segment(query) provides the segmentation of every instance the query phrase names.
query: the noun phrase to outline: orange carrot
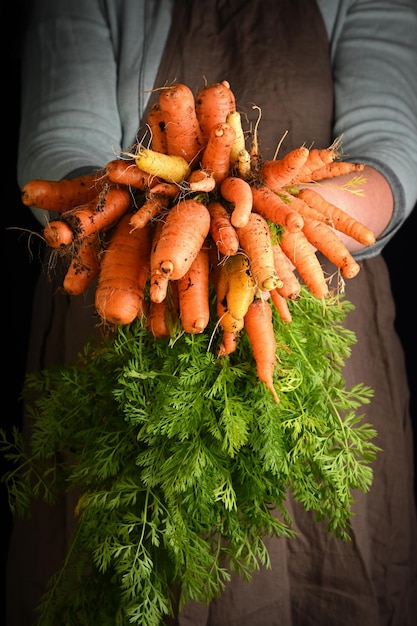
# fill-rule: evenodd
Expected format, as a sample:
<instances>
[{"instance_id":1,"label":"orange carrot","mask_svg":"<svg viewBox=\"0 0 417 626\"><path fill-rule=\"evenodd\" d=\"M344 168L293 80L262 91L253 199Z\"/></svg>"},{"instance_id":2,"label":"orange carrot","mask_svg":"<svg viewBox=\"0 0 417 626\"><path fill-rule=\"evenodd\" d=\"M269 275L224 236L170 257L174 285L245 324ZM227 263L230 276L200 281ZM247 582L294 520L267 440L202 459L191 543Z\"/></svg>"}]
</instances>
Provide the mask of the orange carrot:
<instances>
[{"instance_id":1,"label":"orange carrot","mask_svg":"<svg viewBox=\"0 0 417 626\"><path fill-rule=\"evenodd\" d=\"M194 95L189 87L181 83L177 83L161 90L159 97L159 105L165 123L166 151L169 154L183 157L189 164L193 163L205 144L196 114Z\"/></svg>"},{"instance_id":2,"label":"orange carrot","mask_svg":"<svg viewBox=\"0 0 417 626\"><path fill-rule=\"evenodd\" d=\"M277 275L282 282L282 286L275 289L280 295L286 299L297 300L300 294L301 286L291 266L288 258L284 253L279 244L273 245L274 265Z\"/></svg>"},{"instance_id":3,"label":"orange carrot","mask_svg":"<svg viewBox=\"0 0 417 626\"><path fill-rule=\"evenodd\" d=\"M150 280L150 286L149 293L151 302L162 302L166 298L170 284L169 278L165 275L158 271L159 272L154 271L152 261L152 257L158 245L164 224L165 223L161 220L157 221L152 235L150 271L151 271Z\"/></svg>"},{"instance_id":4,"label":"orange carrot","mask_svg":"<svg viewBox=\"0 0 417 626\"><path fill-rule=\"evenodd\" d=\"M304 147L300 147L289 152L282 159L274 160L264 161L260 170L260 174L263 181L268 187L274 191L279 190L292 182L307 159L310 151Z\"/></svg>"},{"instance_id":5,"label":"orange carrot","mask_svg":"<svg viewBox=\"0 0 417 626\"><path fill-rule=\"evenodd\" d=\"M285 298L279 293L277 289L270 291L271 299L279 314L283 322L288 323L292 322L292 316L288 306L288 302L286 298Z\"/></svg>"},{"instance_id":6,"label":"orange carrot","mask_svg":"<svg viewBox=\"0 0 417 626\"><path fill-rule=\"evenodd\" d=\"M178 325L179 309L179 301L177 284L175 281L171 281L168 286L166 296L161 302L150 301L149 310L146 322L146 327L153 335L157 339L170 337L174 328Z\"/></svg>"},{"instance_id":7,"label":"orange carrot","mask_svg":"<svg viewBox=\"0 0 417 626\"><path fill-rule=\"evenodd\" d=\"M155 194L145 200L145 201L139 209L130 216L130 224L133 229L141 228L158 216L169 206L169 198L163 195Z\"/></svg>"},{"instance_id":8,"label":"orange carrot","mask_svg":"<svg viewBox=\"0 0 417 626\"><path fill-rule=\"evenodd\" d=\"M171 199L175 199L178 195L180 191L180 187L177 183L159 182L150 188L148 191L149 198L155 195L159 195L164 196Z\"/></svg>"},{"instance_id":9,"label":"orange carrot","mask_svg":"<svg viewBox=\"0 0 417 626\"><path fill-rule=\"evenodd\" d=\"M292 193L288 193L284 190L279 192L279 197L292 209L298 212L303 218L305 217L322 221L329 225L332 225L330 219L322 212L308 204L301 198L298 188Z\"/></svg>"},{"instance_id":10,"label":"orange carrot","mask_svg":"<svg viewBox=\"0 0 417 626\"><path fill-rule=\"evenodd\" d=\"M284 229L281 237L280 244L283 251L295 267L304 282L314 296L318 298L323 298L328 295L328 286L324 276L323 270L312 246L303 231L291 232Z\"/></svg>"},{"instance_id":11,"label":"orange carrot","mask_svg":"<svg viewBox=\"0 0 417 626\"><path fill-rule=\"evenodd\" d=\"M100 265L99 260L100 241L98 235L95 233L86 237L79 242L69 267L64 278L63 287L66 292L71 295L81 295L93 281L98 274Z\"/></svg>"},{"instance_id":12,"label":"orange carrot","mask_svg":"<svg viewBox=\"0 0 417 626\"><path fill-rule=\"evenodd\" d=\"M249 258L251 271L256 284L259 289L265 291L269 291L282 284L281 283L276 273L274 262L273 247L270 230L266 221L260 214L251 212L247 225L236 229L239 239L241 247Z\"/></svg>"},{"instance_id":13,"label":"orange carrot","mask_svg":"<svg viewBox=\"0 0 417 626\"><path fill-rule=\"evenodd\" d=\"M336 147L329 147L331 148L319 149L310 149L307 159L295 177L293 182L297 183L298 182L311 180L311 176L312 172L332 162L338 158L339 154Z\"/></svg>"},{"instance_id":14,"label":"orange carrot","mask_svg":"<svg viewBox=\"0 0 417 626\"><path fill-rule=\"evenodd\" d=\"M106 164L106 175L109 181L119 184L143 190L159 182L154 176L138 168L134 160L115 159Z\"/></svg>"},{"instance_id":15,"label":"orange carrot","mask_svg":"<svg viewBox=\"0 0 417 626\"><path fill-rule=\"evenodd\" d=\"M291 231L298 231L302 229L303 223L303 219L301 215L290 206L290 202L287 202L265 185L258 187L252 186L253 206L253 211L259 214L278 225L280 225Z\"/></svg>"},{"instance_id":16,"label":"orange carrot","mask_svg":"<svg viewBox=\"0 0 417 626\"><path fill-rule=\"evenodd\" d=\"M151 149L161 153L167 154L167 143L165 131L165 122L163 114L159 105L159 103L155 103L150 109L148 113L147 122L151 135Z\"/></svg>"},{"instance_id":17,"label":"orange carrot","mask_svg":"<svg viewBox=\"0 0 417 626\"><path fill-rule=\"evenodd\" d=\"M166 298L160 302L150 301L149 310L146 321L146 327L156 339L166 338L170 337L170 332L167 320L167 315L168 299Z\"/></svg>"},{"instance_id":18,"label":"orange carrot","mask_svg":"<svg viewBox=\"0 0 417 626\"><path fill-rule=\"evenodd\" d=\"M74 233L70 226L64 220L51 220L45 227L43 230L43 235L46 243L50 248L57 249L65 247L73 242L74 238Z\"/></svg>"},{"instance_id":19,"label":"orange carrot","mask_svg":"<svg viewBox=\"0 0 417 626\"><path fill-rule=\"evenodd\" d=\"M376 239L374 233L364 225L340 208L327 201L318 193L315 190L306 188L299 191L298 197L310 207L318 211L322 216L322 220L332 226L337 230L351 237L366 246L375 244Z\"/></svg>"},{"instance_id":20,"label":"orange carrot","mask_svg":"<svg viewBox=\"0 0 417 626\"><path fill-rule=\"evenodd\" d=\"M253 200L251 187L247 181L239 177L231 176L227 176L221 183L220 188L220 192L223 198L234 205L231 215L231 222L234 227L242 227L247 224L252 208Z\"/></svg>"},{"instance_id":21,"label":"orange carrot","mask_svg":"<svg viewBox=\"0 0 417 626\"><path fill-rule=\"evenodd\" d=\"M342 175L354 172L361 172L365 168L364 164L360 164L347 162L343 161L334 161L312 172L309 180L301 181L297 182L317 182L326 179L334 178Z\"/></svg>"},{"instance_id":22,"label":"orange carrot","mask_svg":"<svg viewBox=\"0 0 417 626\"><path fill-rule=\"evenodd\" d=\"M192 334L202 333L208 325L210 319L209 302L209 258L208 249L203 246L199 251L189 269L182 278L178 280L179 311L180 315L180 319L184 332Z\"/></svg>"},{"instance_id":23,"label":"orange carrot","mask_svg":"<svg viewBox=\"0 0 417 626\"><path fill-rule=\"evenodd\" d=\"M210 233L213 241L221 253L226 256L232 256L237 253L239 246L239 239L236 231L232 225L230 220L230 216L225 207L218 201L210 201L207 207L211 216Z\"/></svg>"},{"instance_id":24,"label":"orange carrot","mask_svg":"<svg viewBox=\"0 0 417 626\"><path fill-rule=\"evenodd\" d=\"M193 199L187 199L180 201L172 207L163 223L159 240L152 248L151 261L151 280L156 276L161 276L171 280L177 280L183 277L190 267L202 246L209 232L210 226L210 213L204 204Z\"/></svg>"},{"instance_id":25,"label":"orange carrot","mask_svg":"<svg viewBox=\"0 0 417 626\"><path fill-rule=\"evenodd\" d=\"M345 278L352 278L356 276L360 270L360 266L355 260L347 249L344 244L333 230L325 224L316 220L309 219L305 219L304 224L303 231L311 245L321 252L337 267L341 269Z\"/></svg>"},{"instance_id":26,"label":"orange carrot","mask_svg":"<svg viewBox=\"0 0 417 626\"><path fill-rule=\"evenodd\" d=\"M191 191L196 192L200 192L209 193L215 189L216 182L212 174L201 169L195 169L189 176L187 180L188 186Z\"/></svg>"},{"instance_id":27,"label":"orange carrot","mask_svg":"<svg viewBox=\"0 0 417 626\"><path fill-rule=\"evenodd\" d=\"M201 158L201 168L212 174L217 184L219 184L230 174L230 154L235 136L235 132L229 124L225 123L221 123L213 127L211 131L205 148Z\"/></svg>"},{"instance_id":28,"label":"orange carrot","mask_svg":"<svg viewBox=\"0 0 417 626\"><path fill-rule=\"evenodd\" d=\"M214 84L206 85L197 92L195 99L195 106L197 118L200 126L204 141L207 142L212 128L220 123L226 123L228 113L236 110L236 106L235 97L227 81L223 81Z\"/></svg>"},{"instance_id":29,"label":"orange carrot","mask_svg":"<svg viewBox=\"0 0 417 626\"><path fill-rule=\"evenodd\" d=\"M224 357L229 355L235 351L237 346L237 332L231 332L223 331L222 343L220 345L218 349L217 355L219 358Z\"/></svg>"},{"instance_id":30,"label":"orange carrot","mask_svg":"<svg viewBox=\"0 0 417 626\"><path fill-rule=\"evenodd\" d=\"M130 193L127 189L121 188L109 188L105 193L96 200L65 213L63 217L73 230L75 238L81 238L93 233L105 230L113 226L122 215L127 211L131 204L132 200Z\"/></svg>"},{"instance_id":31,"label":"orange carrot","mask_svg":"<svg viewBox=\"0 0 417 626\"><path fill-rule=\"evenodd\" d=\"M54 212L62 213L82 204L86 203L95 198L98 194L104 181L102 172L97 172L90 174L81 176L70 179L65 179L58 181L35 179L30 181L23 186L21 194L21 199L24 205Z\"/></svg>"},{"instance_id":32,"label":"orange carrot","mask_svg":"<svg viewBox=\"0 0 417 626\"><path fill-rule=\"evenodd\" d=\"M252 350L256 365L257 374L260 381L262 381L271 392L276 403L278 403L279 399L273 383L273 378L276 361L276 343L272 319L272 311L269 302L262 299L256 299L250 306L245 316L244 323Z\"/></svg>"},{"instance_id":33,"label":"orange carrot","mask_svg":"<svg viewBox=\"0 0 417 626\"><path fill-rule=\"evenodd\" d=\"M141 229L132 231L129 222L130 215L126 214L120 218L113 231L110 240L101 260L101 265L95 297L95 304L98 314L109 323L118 325L131 323L135 318L145 313L144 289L149 276L149 264L151 240L151 228L149 224Z\"/></svg>"}]
</instances>

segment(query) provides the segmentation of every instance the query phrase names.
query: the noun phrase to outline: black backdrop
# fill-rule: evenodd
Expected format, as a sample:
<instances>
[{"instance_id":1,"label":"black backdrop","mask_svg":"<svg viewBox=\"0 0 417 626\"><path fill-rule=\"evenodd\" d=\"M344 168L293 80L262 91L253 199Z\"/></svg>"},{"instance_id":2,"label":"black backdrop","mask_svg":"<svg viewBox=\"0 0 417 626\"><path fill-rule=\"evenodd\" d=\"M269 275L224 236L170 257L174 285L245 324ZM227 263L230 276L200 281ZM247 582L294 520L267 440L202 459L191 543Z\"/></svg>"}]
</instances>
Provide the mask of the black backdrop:
<instances>
[{"instance_id":1,"label":"black backdrop","mask_svg":"<svg viewBox=\"0 0 417 626\"><path fill-rule=\"evenodd\" d=\"M41 269L39 258L40 244L36 233L40 232L39 225L28 209L22 205L16 175L17 144L19 127L20 73L20 37L24 27L24 16L28 1L11 3L6 0L1 3L2 47L3 115L2 133L3 141L3 171L1 181L2 201L0 209L1 221L1 240L0 245L3 282L1 297L3 303L2 308L3 359L2 378L3 400L1 426L9 430L14 425L21 426L21 407L19 396L24 377L25 359L31 313L31 302L35 280ZM416 315L410 302L416 264L414 259L417 228L417 209L385 250L384 254L389 266L397 308L397 328L405 349L408 372L412 394L411 403L413 421L417 434L417 385L416 380L417 358L417 346ZM12 521L8 506L5 486L1 482L1 518L2 524L0 554L0 563L5 563ZM1 458L1 475L7 468L7 463ZM4 607L3 594L0 603Z\"/></svg>"}]
</instances>

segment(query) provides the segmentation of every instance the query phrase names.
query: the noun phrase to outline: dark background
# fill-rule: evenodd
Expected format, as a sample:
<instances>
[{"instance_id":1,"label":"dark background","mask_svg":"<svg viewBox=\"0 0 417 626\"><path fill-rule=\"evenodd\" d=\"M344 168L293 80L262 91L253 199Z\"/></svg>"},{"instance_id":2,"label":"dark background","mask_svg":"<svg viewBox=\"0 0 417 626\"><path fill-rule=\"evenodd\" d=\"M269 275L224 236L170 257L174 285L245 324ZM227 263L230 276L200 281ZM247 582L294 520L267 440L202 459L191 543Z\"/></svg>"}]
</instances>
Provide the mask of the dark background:
<instances>
[{"instance_id":1,"label":"dark background","mask_svg":"<svg viewBox=\"0 0 417 626\"><path fill-rule=\"evenodd\" d=\"M20 39L24 26L24 18L27 2L3 3L1 4L2 28L2 42L2 102L4 114L2 127L3 145L2 205L0 209L1 221L1 264L4 281L1 295L2 303L3 360L2 377L3 399L1 427L9 430L14 425L20 426L22 417L19 397L24 377L25 358L31 313L31 302L35 280L41 269L39 257L41 246L37 233L41 232L38 223L27 208L22 205L16 175L17 146L19 129L20 73ZM383 255L388 263L397 307L397 329L404 346L412 395L411 400L412 418L417 432L417 386L416 382L417 350L416 314L410 301L414 278L417 224L417 210L409 219L385 250ZM8 505L5 486L1 482L1 536L0 557L3 572L12 521ZM1 457L1 476L7 470L7 463ZM2 592L1 605L4 614L4 596ZM4 615L0 615L1 620L4 624Z\"/></svg>"}]
</instances>

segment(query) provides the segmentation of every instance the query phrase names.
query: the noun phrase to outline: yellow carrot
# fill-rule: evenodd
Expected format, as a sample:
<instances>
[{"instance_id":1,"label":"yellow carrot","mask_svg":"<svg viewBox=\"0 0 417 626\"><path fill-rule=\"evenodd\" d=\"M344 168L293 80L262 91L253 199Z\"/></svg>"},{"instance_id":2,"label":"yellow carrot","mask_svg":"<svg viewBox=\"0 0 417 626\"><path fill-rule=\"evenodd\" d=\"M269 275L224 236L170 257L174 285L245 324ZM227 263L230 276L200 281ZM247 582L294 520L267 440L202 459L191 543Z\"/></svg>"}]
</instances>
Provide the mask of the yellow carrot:
<instances>
[{"instance_id":1,"label":"yellow carrot","mask_svg":"<svg viewBox=\"0 0 417 626\"><path fill-rule=\"evenodd\" d=\"M135 161L138 168L143 171L158 177L168 182L174 182L179 183L188 177L191 171L188 162L181 156L165 154L157 152L153 150L141 147L135 157Z\"/></svg>"}]
</instances>

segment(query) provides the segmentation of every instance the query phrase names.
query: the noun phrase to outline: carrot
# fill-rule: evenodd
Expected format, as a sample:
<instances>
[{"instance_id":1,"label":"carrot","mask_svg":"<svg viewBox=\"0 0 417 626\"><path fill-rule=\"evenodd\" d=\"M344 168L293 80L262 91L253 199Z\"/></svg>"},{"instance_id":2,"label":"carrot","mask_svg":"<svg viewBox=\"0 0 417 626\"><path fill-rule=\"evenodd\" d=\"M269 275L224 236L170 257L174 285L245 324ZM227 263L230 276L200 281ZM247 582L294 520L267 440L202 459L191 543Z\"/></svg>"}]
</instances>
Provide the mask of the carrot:
<instances>
[{"instance_id":1,"label":"carrot","mask_svg":"<svg viewBox=\"0 0 417 626\"><path fill-rule=\"evenodd\" d=\"M293 182L297 183L298 182L311 180L311 176L312 172L332 162L338 158L339 154L337 148L329 147L331 148L319 149L310 149L307 159L295 177Z\"/></svg>"},{"instance_id":2,"label":"carrot","mask_svg":"<svg viewBox=\"0 0 417 626\"><path fill-rule=\"evenodd\" d=\"M231 222L234 227L242 227L246 225L252 210L253 200L251 187L247 181L239 177L231 176L227 176L221 183L220 188L220 192L223 198L234 205L231 215Z\"/></svg>"},{"instance_id":3,"label":"carrot","mask_svg":"<svg viewBox=\"0 0 417 626\"><path fill-rule=\"evenodd\" d=\"M141 228L153 219L160 215L169 205L169 198L163 195L155 194L145 200L145 201L139 209L130 216L130 224L133 229Z\"/></svg>"},{"instance_id":4,"label":"carrot","mask_svg":"<svg viewBox=\"0 0 417 626\"><path fill-rule=\"evenodd\" d=\"M146 321L146 327L156 339L166 338L170 337L170 332L167 320L167 314L168 300L166 298L160 302L151 301L149 305L149 310Z\"/></svg>"},{"instance_id":5,"label":"carrot","mask_svg":"<svg viewBox=\"0 0 417 626\"><path fill-rule=\"evenodd\" d=\"M284 253L280 245L276 244L273 247L274 265L277 275L282 282L282 286L275 289L280 295L286 299L297 300L300 294L301 286L291 266L288 258Z\"/></svg>"},{"instance_id":6,"label":"carrot","mask_svg":"<svg viewBox=\"0 0 417 626\"><path fill-rule=\"evenodd\" d=\"M65 220L73 230L75 238L81 238L96 232L106 230L113 226L122 215L127 211L131 204L132 200L130 193L127 189L114 187L109 189L96 200L65 213Z\"/></svg>"},{"instance_id":7,"label":"carrot","mask_svg":"<svg viewBox=\"0 0 417 626\"><path fill-rule=\"evenodd\" d=\"M164 196L171 199L175 199L178 195L180 191L180 186L176 183L160 182L149 188L148 193L149 197L156 195Z\"/></svg>"},{"instance_id":8,"label":"carrot","mask_svg":"<svg viewBox=\"0 0 417 626\"><path fill-rule=\"evenodd\" d=\"M215 180L216 184L220 184L222 180L228 176L230 172L230 155L235 136L235 132L229 124L225 123L220 123L213 127L211 131L205 148L201 158L201 168L212 174Z\"/></svg>"},{"instance_id":9,"label":"carrot","mask_svg":"<svg viewBox=\"0 0 417 626\"><path fill-rule=\"evenodd\" d=\"M180 319L184 332L192 334L202 333L208 325L210 319L209 300L209 258L208 249L203 246L199 251L189 269L181 279L177 281L178 289Z\"/></svg>"},{"instance_id":10,"label":"carrot","mask_svg":"<svg viewBox=\"0 0 417 626\"><path fill-rule=\"evenodd\" d=\"M131 323L135 318L145 313L145 304L144 289L149 276L149 264L151 240L151 228L149 224L141 229L132 231L129 222L130 216L126 214L120 218L115 227L106 249L103 253L95 296L95 304L98 314L109 323L118 325Z\"/></svg>"},{"instance_id":11,"label":"carrot","mask_svg":"<svg viewBox=\"0 0 417 626\"><path fill-rule=\"evenodd\" d=\"M252 275L258 288L264 291L269 291L277 287L281 283L276 273L274 262L273 247L270 230L266 221L260 214L251 212L247 225L236 229L239 239L241 247L249 258Z\"/></svg>"},{"instance_id":12,"label":"carrot","mask_svg":"<svg viewBox=\"0 0 417 626\"><path fill-rule=\"evenodd\" d=\"M135 161L138 168L154 176L156 176L168 182L174 182L179 183L188 177L190 173L190 168L186 159L178 155L160 153L153 150L140 147L135 157Z\"/></svg>"},{"instance_id":13,"label":"carrot","mask_svg":"<svg viewBox=\"0 0 417 626\"><path fill-rule=\"evenodd\" d=\"M364 225L340 208L327 201L318 193L314 190L305 188L300 190L298 194L298 198L305 202L308 206L314 209L318 212L318 220L321 213L323 222L324 221L339 231L351 237L366 246L375 244L376 239L374 233Z\"/></svg>"},{"instance_id":14,"label":"carrot","mask_svg":"<svg viewBox=\"0 0 417 626\"><path fill-rule=\"evenodd\" d=\"M21 199L24 205L58 213L62 213L71 209L77 206L88 202L96 197L101 189L103 176L101 172L94 173L81 176L70 179L64 179L57 181L34 179L28 182L23 186L21 194Z\"/></svg>"},{"instance_id":15,"label":"carrot","mask_svg":"<svg viewBox=\"0 0 417 626\"><path fill-rule=\"evenodd\" d=\"M187 181L190 191L196 192L200 192L209 193L215 189L216 182L212 174L201 169L195 169L188 177Z\"/></svg>"},{"instance_id":16,"label":"carrot","mask_svg":"<svg viewBox=\"0 0 417 626\"><path fill-rule=\"evenodd\" d=\"M204 204L193 199L186 199L180 201L172 207L162 225L159 239L152 249L151 260L151 281L154 276L161 276L171 280L177 280L183 277L190 267L202 246L209 232L210 226L210 213Z\"/></svg>"},{"instance_id":17,"label":"carrot","mask_svg":"<svg viewBox=\"0 0 417 626\"><path fill-rule=\"evenodd\" d=\"M228 258L225 263L215 266L215 269L211 273L211 278L215 287L216 295L216 310L220 326L224 332L236 333L243 329L244 323L243 316L239 319L235 319L228 309L227 296L229 288L229 281L230 273L227 264Z\"/></svg>"},{"instance_id":18,"label":"carrot","mask_svg":"<svg viewBox=\"0 0 417 626\"><path fill-rule=\"evenodd\" d=\"M280 245L284 253L295 267L301 278L314 296L318 298L323 298L328 295L328 286L324 276L323 270L312 246L303 231L291 232L284 228L280 241Z\"/></svg>"},{"instance_id":19,"label":"carrot","mask_svg":"<svg viewBox=\"0 0 417 626\"><path fill-rule=\"evenodd\" d=\"M361 172L365 168L364 164L360 164L342 161L334 161L312 172L309 180L299 181L297 182L318 182L323 180L337 177L346 174L356 172Z\"/></svg>"},{"instance_id":20,"label":"carrot","mask_svg":"<svg viewBox=\"0 0 417 626\"><path fill-rule=\"evenodd\" d=\"M251 174L251 157L249 152L246 149L241 151L238 155L237 163L236 164L236 168L238 175L242 178L246 180L250 178Z\"/></svg>"},{"instance_id":21,"label":"carrot","mask_svg":"<svg viewBox=\"0 0 417 626\"><path fill-rule=\"evenodd\" d=\"M288 306L288 302L286 298L285 298L279 293L277 289L270 291L271 299L279 314L283 322L288 323L292 322L292 316Z\"/></svg>"},{"instance_id":22,"label":"carrot","mask_svg":"<svg viewBox=\"0 0 417 626\"><path fill-rule=\"evenodd\" d=\"M178 323L179 309L179 301L177 284L175 281L171 281L168 286L166 296L161 302L150 301L149 310L146 322L146 328L152 333L155 338L169 338L173 330Z\"/></svg>"},{"instance_id":23,"label":"carrot","mask_svg":"<svg viewBox=\"0 0 417 626\"><path fill-rule=\"evenodd\" d=\"M227 81L223 81L205 86L198 91L195 98L195 108L197 117L202 134L204 142L207 142L212 128L221 123L225 123L229 113L236 110L236 106L235 97Z\"/></svg>"},{"instance_id":24,"label":"carrot","mask_svg":"<svg viewBox=\"0 0 417 626\"><path fill-rule=\"evenodd\" d=\"M303 218L295 209L290 206L290 201L286 202L280 195L271 190L268 186L263 185L259 187L252 186L253 206L253 211L259 214L278 225L280 225L291 231L298 231L302 229L303 223Z\"/></svg>"},{"instance_id":25,"label":"carrot","mask_svg":"<svg viewBox=\"0 0 417 626\"><path fill-rule=\"evenodd\" d=\"M224 357L229 355L235 351L237 346L237 333L233 332L223 331L223 335L222 342L218 349L217 355L219 358Z\"/></svg>"},{"instance_id":26,"label":"carrot","mask_svg":"<svg viewBox=\"0 0 417 626\"><path fill-rule=\"evenodd\" d=\"M286 193L285 189L279 192L279 197L292 209L296 211L304 218L310 218L325 222L329 225L331 225L331 220L326 215L310 205L307 204L300 196L298 187L296 188L290 193Z\"/></svg>"},{"instance_id":27,"label":"carrot","mask_svg":"<svg viewBox=\"0 0 417 626\"><path fill-rule=\"evenodd\" d=\"M310 151L304 147L300 147L289 152L282 158L278 160L274 160L264 161L260 169L260 175L262 180L268 187L274 191L279 190L292 182L307 159Z\"/></svg>"},{"instance_id":28,"label":"carrot","mask_svg":"<svg viewBox=\"0 0 417 626\"><path fill-rule=\"evenodd\" d=\"M237 333L243 329L244 325L244 321L241 319L237 319L233 317L229 311L223 311L221 315L219 313L220 309L218 309L219 319L219 323L222 328L224 332L230 332Z\"/></svg>"},{"instance_id":29,"label":"carrot","mask_svg":"<svg viewBox=\"0 0 417 626\"><path fill-rule=\"evenodd\" d=\"M46 243L50 248L57 249L65 247L72 243L74 239L74 233L70 226L64 220L51 220L45 227L43 230L43 235Z\"/></svg>"},{"instance_id":30,"label":"carrot","mask_svg":"<svg viewBox=\"0 0 417 626\"><path fill-rule=\"evenodd\" d=\"M210 233L213 241L219 251L226 256L231 256L237 253L239 246L239 239L237 233L230 220L230 216L225 207L218 201L210 201L207 207L211 216Z\"/></svg>"},{"instance_id":31,"label":"carrot","mask_svg":"<svg viewBox=\"0 0 417 626\"><path fill-rule=\"evenodd\" d=\"M322 222L310 219L305 219L304 224L303 231L311 245L321 252L337 267L341 269L345 278L352 278L356 276L360 270L360 266L355 260L337 235L332 229Z\"/></svg>"},{"instance_id":32,"label":"carrot","mask_svg":"<svg viewBox=\"0 0 417 626\"><path fill-rule=\"evenodd\" d=\"M98 274L100 265L99 260L100 241L98 235L95 233L84 238L79 242L69 267L64 278L63 287L66 292L71 295L81 295L93 281Z\"/></svg>"},{"instance_id":33,"label":"carrot","mask_svg":"<svg viewBox=\"0 0 417 626\"><path fill-rule=\"evenodd\" d=\"M149 293L151 302L162 302L167 296L169 285L169 278L165 275L158 271L159 272L154 271L152 261L153 255L158 245L164 224L163 220L157 221L157 222L152 235L152 239L150 261L150 284Z\"/></svg>"},{"instance_id":34,"label":"carrot","mask_svg":"<svg viewBox=\"0 0 417 626\"><path fill-rule=\"evenodd\" d=\"M189 163L193 163L205 144L196 114L194 95L189 87L181 83L177 83L166 88L161 91L159 97L159 105L165 124L166 150L167 154L179 156L183 158Z\"/></svg>"},{"instance_id":35,"label":"carrot","mask_svg":"<svg viewBox=\"0 0 417 626\"><path fill-rule=\"evenodd\" d=\"M150 146L152 150L162 153L167 154L167 143L165 131L165 122L163 114L159 105L159 103L154 103L148 113L147 120L147 124L150 130L151 136L151 144Z\"/></svg>"},{"instance_id":36,"label":"carrot","mask_svg":"<svg viewBox=\"0 0 417 626\"><path fill-rule=\"evenodd\" d=\"M226 283L226 307L232 317L237 320L243 320L249 306L253 300L256 292L256 284L251 272L249 261L246 255L240 253L226 259L221 269L224 275L224 279Z\"/></svg>"},{"instance_id":37,"label":"carrot","mask_svg":"<svg viewBox=\"0 0 417 626\"><path fill-rule=\"evenodd\" d=\"M234 318L221 301L217 299L216 304L217 313L220 327L222 328L224 332L237 333L243 329L244 325L244 320Z\"/></svg>"},{"instance_id":38,"label":"carrot","mask_svg":"<svg viewBox=\"0 0 417 626\"><path fill-rule=\"evenodd\" d=\"M245 138L242 126L241 116L238 111L234 110L229 113L226 118L226 122L234 129L235 133L235 138L231 149L230 158L230 164L232 169L238 164L239 158L242 153L246 150L245 142Z\"/></svg>"},{"instance_id":39,"label":"carrot","mask_svg":"<svg viewBox=\"0 0 417 626\"><path fill-rule=\"evenodd\" d=\"M262 381L271 392L276 403L280 402L273 383L273 378L276 361L276 343L272 319L272 310L269 302L262 299L256 299L250 305L244 319L244 325L252 350L256 366L257 374L260 381Z\"/></svg>"},{"instance_id":40,"label":"carrot","mask_svg":"<svg viewBox=\"0 0 417 626\"><path fill-rule=\"evenodd\" d=\"M106 175L109 181L119 184L143 190L159 182L154 176L138 168L134 160L119 159L115 159L106 164Z\"/></svg>"}]
</instances>

